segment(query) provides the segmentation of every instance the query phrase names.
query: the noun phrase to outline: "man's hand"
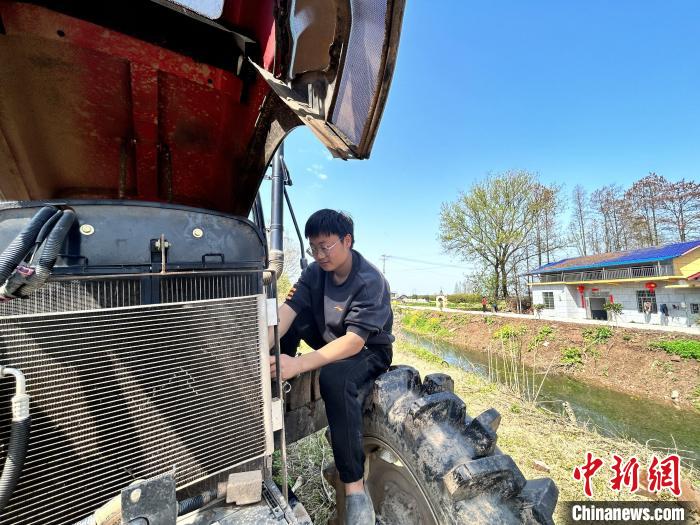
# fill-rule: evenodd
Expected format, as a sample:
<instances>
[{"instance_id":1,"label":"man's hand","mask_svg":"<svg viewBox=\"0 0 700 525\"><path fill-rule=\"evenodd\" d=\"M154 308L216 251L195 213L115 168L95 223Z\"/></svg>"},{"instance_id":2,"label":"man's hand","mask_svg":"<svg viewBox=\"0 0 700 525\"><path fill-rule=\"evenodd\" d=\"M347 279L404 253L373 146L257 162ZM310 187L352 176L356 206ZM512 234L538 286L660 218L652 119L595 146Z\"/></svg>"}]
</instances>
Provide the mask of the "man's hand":
<instances>
[{"instance_id":1,"label":"man's hand","mask_svg":"<svg viewBox=\"0 0 700 525\"><path fill-rule=\"evenodd\" d=\"M289 356L285 354L280 354L280 368L281 378L283 381L294 377L300 374L302 370L301 364L297 358ZM272 378L276 378L276 359L273 355L270 359L270 373Z\"/></svg>"}]
</instances>

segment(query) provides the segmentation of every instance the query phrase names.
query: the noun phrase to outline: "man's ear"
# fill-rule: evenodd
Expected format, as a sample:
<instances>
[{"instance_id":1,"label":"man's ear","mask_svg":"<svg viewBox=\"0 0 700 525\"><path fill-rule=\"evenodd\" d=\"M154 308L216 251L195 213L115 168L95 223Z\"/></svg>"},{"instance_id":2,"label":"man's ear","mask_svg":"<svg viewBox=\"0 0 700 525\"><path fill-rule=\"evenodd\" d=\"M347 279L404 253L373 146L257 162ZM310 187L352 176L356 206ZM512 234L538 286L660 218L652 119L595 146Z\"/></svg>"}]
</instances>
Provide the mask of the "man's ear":
<instances>
[{"instance_id":1,"label":"man's ear","mask_svg":"<svg viewBox=\"0 0 700 525\"><path fill-rule=\"evenodd\" d=\"M346 248L350 248L352 245L352 235L350 234L346 234L346 235L343 239L343 243Z\"/></svg>"}]
</instances>

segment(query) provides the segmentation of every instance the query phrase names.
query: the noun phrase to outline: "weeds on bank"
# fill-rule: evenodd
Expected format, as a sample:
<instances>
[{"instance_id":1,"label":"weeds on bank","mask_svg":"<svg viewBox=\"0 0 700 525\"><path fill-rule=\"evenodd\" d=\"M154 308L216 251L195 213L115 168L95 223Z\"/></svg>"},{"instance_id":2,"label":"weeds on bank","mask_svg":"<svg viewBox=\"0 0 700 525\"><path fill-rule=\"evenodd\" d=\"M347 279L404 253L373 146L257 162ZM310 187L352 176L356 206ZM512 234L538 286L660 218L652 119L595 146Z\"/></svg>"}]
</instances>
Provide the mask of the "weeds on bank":
<instances>
[{"instance_id":1,"label":"weeds on bank","mask_svg":"<svg viewBox=\"0 0 700 525\"><path fill-rule=\"evenodd\" d=\"M309 514L313 522L320 525L328 523L335 508L335 489L323 478L323 471L333 460L332 450L325 437L325 429L288 446L287 451L288 479L289 485ZM276 482L281 486L281 462L279 451L275 451L273 458L273 476Z\"/></svg>"},{"instance_id":2,"label":"weeds on bank","mask_svg":"<svg viewBox=\"0 0 700 525\"><path fill-rule=\"evenodd\" d=\"M528 344L528 349L531 350L538 347L544 343L548 344L555 331L553 327L549 325L545 325L540 328L535 336L530 341Z\"/></svg>"},{"instance_id":3,"label":"weeds on bank","mask_svg":"<svg viewBox=\"0 0 700 525\"><path fill-rule=\"evenodd\" d=\"M690 401L692 405L695 409L700 410L700 384L698 384L690 393Z\"/></svg>"},{"instance_id":4,"label":"weeds on bank","mask_svg":"<svg viewBox=\"0 0 700 525\"><path fill-rule=\"evenodd\" d=\"M500 342L500 347L493 348L490 344L487 350L488 354L488 372L489 380L503 385L525 402L532 403L537 401L543 384L555 361L551 361L544 374L537 372L537 345L524 337L527 332L526 327L506 324L493 332L493 338ZM538 334L540 337L540 341L544 341L554 331L549 327L543 327ZM525 352L530 352L527 358L532 358L532 365L525 363Z\"/></svg>"},{"instance_id":5,"label":"weeds on bank","mask_svg":"<svg viewBox=\"0 0 700 525\"><path fill-rule=\"evenodd\" d=\"M605 326L601 326L596 328L587 328L582 331L583 343L583 347L578 347L572 346L564 348L560 351L560 364L570 367L582 366L591 358L595 365L602 354L601 347L613 337L614 333L612 328ZM607 375L607 369L603 372Z\"/></svg>"},{"instance_id":6,"label":"weeds on bank","mask_svg":"<svg viewBox=\"0 0 700 525\"><path fill-rule=\"evenodd\" d=\"M581 349L577 347L569 347L561 350L561 357L560 362L565 365L571 365L575 366L583 364L583 353Z\"/></svg>"},{"instance_id":7,"label":"weeds on bank","mask_svg":"<svg viewBox=\"0 0 700 525\"><path fill-rule=\"evenodd\" d=\"M493 332L493 337L502 341L513 341L526 333L526 328L523 326L514 326L506 324L500 328Z\"/></svg>"},{"instance_id":8,"label":"weeds on bank","mask_svg":"<svg viewBox=\"0 0 700 525\"><path fill-rule=\"evenodd\" d=\"M668 353L678 355L683 358L690 358L700 360L700 341L696 340L673 340L669 341L657 341L649 344L649 348L660 349Z\"/></svg>"},{"instance_id":9,"label":"weeds on bank","mask_svg":"<svg viewBox=\"0 0 700 525\"><path fill-rule=\"evenodd\" d=\"M404 327L421 334L443 337L450 335L450 332L442 326L442 319L440 315L431 312L411 311L406 311L402 313L401 322Z\"/></svg>"},{"instance_id":10,"label":"weeds on bank","mask_svg":"<svg viewBox=\"0 0 700 525\"><path fill-rule=\"evenodd\" d=\"M582 333L584 340L587 344L592 345L602 344L606 342L613 336L613 332L612 328L605 326L600 326L602 327L584 329Z\"/></svg>"}]
</instances>

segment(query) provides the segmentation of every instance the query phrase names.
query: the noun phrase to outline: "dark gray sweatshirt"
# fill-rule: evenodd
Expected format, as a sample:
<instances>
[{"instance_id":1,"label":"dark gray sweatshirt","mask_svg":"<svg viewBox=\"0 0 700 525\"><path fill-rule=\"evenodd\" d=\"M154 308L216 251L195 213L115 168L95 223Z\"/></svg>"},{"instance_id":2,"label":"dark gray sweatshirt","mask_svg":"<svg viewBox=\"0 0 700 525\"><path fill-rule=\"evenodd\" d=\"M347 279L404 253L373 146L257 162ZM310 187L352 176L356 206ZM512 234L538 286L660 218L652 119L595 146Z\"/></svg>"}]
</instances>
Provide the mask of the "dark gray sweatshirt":
<instances>
[{"instance_id":1,"label":"dark gray sweatshirt","mask_svg":"<svg viewBox=\"0 0 700 525\"><path fill-rule=\"evenodd\" d=\"M352 249L352 269L347 279L340 285L333 284L332 272L326 272L315 262L309 265L287 296L286 303L298 314L304 310L309 311L313 316L323 338L327 343L344 335L349 331L361 336L367 345L382 344L390 344L395 340L392 334L393 314L391 309L389 285L381 272L359 253Z\"/></svg>"}]
</instances>

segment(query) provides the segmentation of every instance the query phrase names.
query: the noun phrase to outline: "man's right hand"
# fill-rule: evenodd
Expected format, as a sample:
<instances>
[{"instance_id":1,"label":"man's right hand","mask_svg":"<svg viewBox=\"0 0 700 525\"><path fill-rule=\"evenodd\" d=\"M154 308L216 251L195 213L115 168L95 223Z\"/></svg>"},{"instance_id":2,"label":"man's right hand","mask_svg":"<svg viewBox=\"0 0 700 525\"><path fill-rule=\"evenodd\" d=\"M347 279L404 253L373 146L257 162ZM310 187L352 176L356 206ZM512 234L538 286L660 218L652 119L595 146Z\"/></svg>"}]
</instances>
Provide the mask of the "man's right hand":
<instances>
[{"instance_id":1,"label":"man's right hand","mask_svg":"<svg viewBox=\"0 0 700 525\"><path fill-rule=\"evenodd\" d=\"M301 364L298 358L292 357L285 354L280 354L280 369L281 379L284 381L294 377L301 373ZM272 378L276 378L276 358L272 355L270 358L270 374Z\"/></svg>"}]
</instances>

